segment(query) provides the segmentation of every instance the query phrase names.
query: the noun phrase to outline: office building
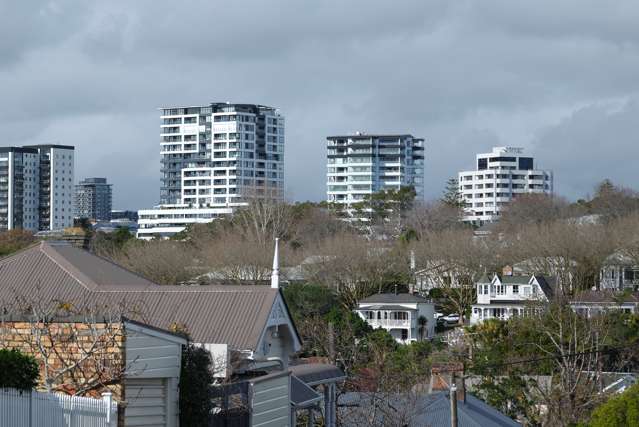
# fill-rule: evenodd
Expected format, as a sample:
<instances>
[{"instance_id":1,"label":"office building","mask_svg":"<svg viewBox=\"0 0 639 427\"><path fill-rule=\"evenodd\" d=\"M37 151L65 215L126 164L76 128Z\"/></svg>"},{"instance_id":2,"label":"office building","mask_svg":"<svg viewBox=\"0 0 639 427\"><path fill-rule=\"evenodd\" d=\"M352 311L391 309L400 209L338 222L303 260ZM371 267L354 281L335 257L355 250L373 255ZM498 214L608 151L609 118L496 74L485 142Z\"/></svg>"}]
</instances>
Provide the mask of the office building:
<instances>
[{"instance_id":1,"label":"office building","mask_svg":"<svg viewBox=\"0 0 639 427\"><path fill-rule=\"evenodd\" d=\"M88 219L94 221L108 221L111 219L112 197L112 191L111 184L108 184L106 178L87 178L81 181L75 187L75 217Z\"/></svg>"},{"instance_id":2,"label":"office building","mask_svg":"<svg viewBox=\"0 0 639 427\"><path fill-rule=\"evenodd\" d=\"M162 184L159 207L139 211L139 224L138 237L145 238L169 236L184 229L188 224L209 221L232 212L234 208L245 205L247 197L283 197L285 120L276 108L252 104L213 103L207 106L191 107L170 107L161 109L161 131L160 135Z\"/></svg>"},{"instance_id":3,"label":"office building","mask_svg":"<svg viewBox=\"0 0 639 427\"><path fill-rule=\"evenodd\" d=\"M368 196L382 190L398 190L403 187L414 187L418 199L423 197L424 171L424 139L416 138L409 134L375 135L357 133L353 135L333 136L327 137L327 201L338 205L350 212L353 204L362 202Z\"/></svg>"},{"instance_id":4,"label":"office building","mask_svg":"<svg viewBox=\"0 0 639 427\"><path fill-rule=\"evenodd\" d=\"M73 225L74 147L59 145L35 145L20 147L0 147L0 230L23 229L34 231L49 231L60 230Z\"/></svg>"},{"instance_id":5,"label":"office building","mask_svg":"<svg viewBox=\"0 0 639 427\"><path fill-rule=\"evenodd\" d=\"M534 158L525 155L523 148L511 147L494 147L491 153L476 154L476 170L458 172L458 177L460 194L464 203L464 213L463 220L478 225L497 220L509 202L521 194L536 193L553 194L553 176L552 171L537 169Z\"/></svg>"}]
</instances>

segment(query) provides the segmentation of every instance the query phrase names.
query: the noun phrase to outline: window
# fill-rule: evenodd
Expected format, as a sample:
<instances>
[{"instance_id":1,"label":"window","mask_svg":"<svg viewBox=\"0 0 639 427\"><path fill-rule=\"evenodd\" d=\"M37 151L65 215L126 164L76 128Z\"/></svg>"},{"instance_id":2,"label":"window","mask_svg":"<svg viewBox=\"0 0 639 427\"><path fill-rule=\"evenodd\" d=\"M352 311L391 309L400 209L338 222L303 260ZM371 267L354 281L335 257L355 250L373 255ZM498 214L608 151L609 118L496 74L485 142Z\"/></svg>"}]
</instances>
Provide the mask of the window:
<instances>
[{"instance_id":1,"label":"window","mask_svg":"<svg viewBox=\"0 0 639 427\"><path fill-rule=\"evenodd\" d=\"M493 162L516 162L516 158L514 157L492 157L488 160L492 163Z\"/></svg>"},{"instance_id":2,"label":"window","mask_svg":"<svg viewBox=\"0 0 639 427\"><path fill-rule=\"evenodd\" d=\"M406 340L408 339L408 330L406 329L401 329L401 340L405 341Z\"/></svg>"},{"instance_id":3,"label":"window","mask_svg":"<svg viewBox=\"0 0 639 427\"><path fill-rule=\"evenodd\" d=\"M533 168L533 158L525 157L520 157L519 160L519 164L518 169L523 170L532 170Z\"/></svg>"},{"instance_id":4,"label":"window","mask_svg":"<svg viewBox=\"0 0 639 427\"><path fill-rule=\"evenodd\" d=\"M513 285L512 290L513 294L519 294L519 286L517 285Z\"/></svg>"},{"instance_id":5,"label":"window","mask_svg":"<svg viewBox=\"0 0 639 427\"><path fill-rule=\"evenodd\" d=\"M478 170L485 170L488 168L487 163L487 159L485 158L480 158L482 159L478 159L478 167L477 165Z\"/></svg>"}]
</instances>

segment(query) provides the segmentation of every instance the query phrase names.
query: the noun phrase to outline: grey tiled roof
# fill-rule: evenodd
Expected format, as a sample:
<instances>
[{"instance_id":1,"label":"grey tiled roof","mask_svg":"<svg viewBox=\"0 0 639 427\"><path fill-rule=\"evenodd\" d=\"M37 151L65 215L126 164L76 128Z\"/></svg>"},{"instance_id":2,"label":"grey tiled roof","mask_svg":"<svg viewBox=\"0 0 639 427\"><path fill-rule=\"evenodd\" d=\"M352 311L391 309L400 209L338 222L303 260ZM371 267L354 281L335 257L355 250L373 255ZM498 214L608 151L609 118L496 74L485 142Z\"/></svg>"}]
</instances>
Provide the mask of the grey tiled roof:
<instances>
[{"instance_id":1,"label":"grey tiled roof","mask_svg":"<svg viewBox=\"0 0 639 427\"><path fill-rule=\"evenodd\" d=\"M411 303L409 304L429 302L426 298L417 295L406 293L397 293L399 294L391 293L381 293L372 295L359 301L359 303L364 303L389 304L394 303L398 304L403 303Z\"/></svg>"},{"instance_id":2,"label":"grey tiled roof","mask_svg":"<svg viewBox=\"0 0 639 427\"><path fill-rule=\"evenodd\" d=\"M163 329L169 329L174 324L184 325L194 342L226 344L235 349L255 350L258 344L279 291L268 286L209 285L199 286L160 286L113 263L81 249L66 245L43 242L0 260L0 304L10 312L15 310L17 297L24 297L29 300L69 302L76 306L125 307L127 317Z\"/></svg>"},{"instance_id":3,"label":"grey tiled roof","mask_svg":"<svg viewBox=\"0 0 639 427\"><path fill-rule=\"evenodd\" d=\"M528 284L531 277L530 275L515 275L511 276L507 275L502 275L504 276L499 276L500 281L505 284Z\"/></svg>"}]
</instances>

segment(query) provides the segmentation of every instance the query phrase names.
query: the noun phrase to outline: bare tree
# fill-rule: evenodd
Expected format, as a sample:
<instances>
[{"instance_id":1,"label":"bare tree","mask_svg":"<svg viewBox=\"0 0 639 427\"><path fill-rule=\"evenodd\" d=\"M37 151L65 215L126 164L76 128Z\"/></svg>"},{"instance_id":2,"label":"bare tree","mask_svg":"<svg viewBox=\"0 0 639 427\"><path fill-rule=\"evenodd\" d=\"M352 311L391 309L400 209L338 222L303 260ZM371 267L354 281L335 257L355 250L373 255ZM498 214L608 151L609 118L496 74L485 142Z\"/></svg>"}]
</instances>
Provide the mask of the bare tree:
<instances>
[{"instance_id":1,"label":"bare tree","mask_svg":"<svg viewBox=\"0 0 639 427\"><path fill-rule=\"evenodd\" d=\"M588 289L597 285L600 268L602 263L607 256L616 249L617 244L609 226L598 224L577 224L559 221L546 224L532 225L523 228L517 233L507 235L504 239L502 249L504 263L528 260L539 268L538 274L559 274L559 283L572 283L572 288L560 290L567 293L581 289Z\"/></svg>"},{"instance_id":2,"label":"bare tree","mask_svg":"<svg viewBox=\"0 0 639 427\"><path fill-rule=\"evenodd\" d=\"M85 306L80 309L69 303L57 301L49 302L31 297L19 297L14 308L6 308L1 327L3 345L14 345L25 353L33 355L40 364L43 386L48 392L58 391L73 395L88 395L120 383L128 369L124 356L124 342L123 311L121 307L114 308Z\"/></svg>"},{"instance_id":3,"label":"bare tree","mask_svg":"<svg viewBox=\"0 0 639 427\"><path fill-rule=\"evenodd\" d=\"M601 391L604 351L604 347L609 331L608 317L603 315L586 318L575 313L561 298L552 303L536 326L545 338L544 343L536 342L531 343L537 350L539 354L547 356L552 362L554 375L551 382L546 385L540 383L536 387L547 409L545 424L565 426L575 425L583 420L584 414L589 412L606 397Z\"/></svg>"},{"instance_id":4,"label":"bare tree","mask_svg":"<svg viewBox=\"0 0 639 427\"><path fill-rule=\"evenodd\" d=\"M498 252L492 241L484 239L475 239L472 230L462 229L427 233L414 245L418 266L422 267L421 273L429 276L431 281L441 289L452 306L460 314L460 323L463 323L466 313L475 300L475 284L481 275L495 270L499 260L497 256Z\"/></svg>"},{"instance_id":5,"label":"bare tree","mask_svg":"<svg viewBox=\"0 0 639 427\"><path fill-rule=\"evenodd\" d=\"M137 241L133 244L126 245L122 251L114 253L111 259L115 262L159 284L168 285L176 285L193 278L193 267L197 265L198 258L191 244L187 243L168 240L153 240L147 242Z\"/></svg>"},{"instance_id":6,"label":"bare tree","mask_svg":"<svg viewBox=\"0 0 639 427\"><path fill-rule=\"evenodd\" d=\"M498 231L509 233L515 232L522 227L528 225L549 223L566 217L568 213L568 204L565 199L552 195L538 193L520 194L510 203L502 213L497 227Z\"/></svg>"},{"instance_id":7,"label":"bare tree","mask_svg":"<svg viewBox=\"0 0 639 427\"><path fill-rule=\"evenodd\" d=\"M326 239L310 250L318 255L317 262L303 266L310 281L323 284L336 290L340 296L340 300L349 308L355 307L357 301L372 294L385 291L387 287L396 284L408 284L409 267L407 254L400 247L396 247L384 241L371 241L354 234L345 234Z\"/></svg>"}]
</instances>

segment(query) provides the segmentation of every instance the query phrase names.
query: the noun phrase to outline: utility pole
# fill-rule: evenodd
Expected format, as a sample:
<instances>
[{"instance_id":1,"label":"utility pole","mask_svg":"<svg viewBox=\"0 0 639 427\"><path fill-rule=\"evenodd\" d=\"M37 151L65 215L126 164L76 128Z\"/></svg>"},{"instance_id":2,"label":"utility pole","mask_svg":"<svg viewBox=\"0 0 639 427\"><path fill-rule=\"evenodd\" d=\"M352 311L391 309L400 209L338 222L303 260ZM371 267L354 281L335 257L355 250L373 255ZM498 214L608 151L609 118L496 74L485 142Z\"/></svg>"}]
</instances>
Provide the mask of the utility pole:
<instances>
[{"instance_id":1,"label":"utility pole","mask_svg":"<svg viewBox=\"0 0 639 427\"><path fill-rule=\"evenodd\" d=\"M450 394L451 416L451 427L458 427L457 399L457 395L456 391L457 391L455 374L454 370L451 374Z\"/></svg>"}]
</instances>

